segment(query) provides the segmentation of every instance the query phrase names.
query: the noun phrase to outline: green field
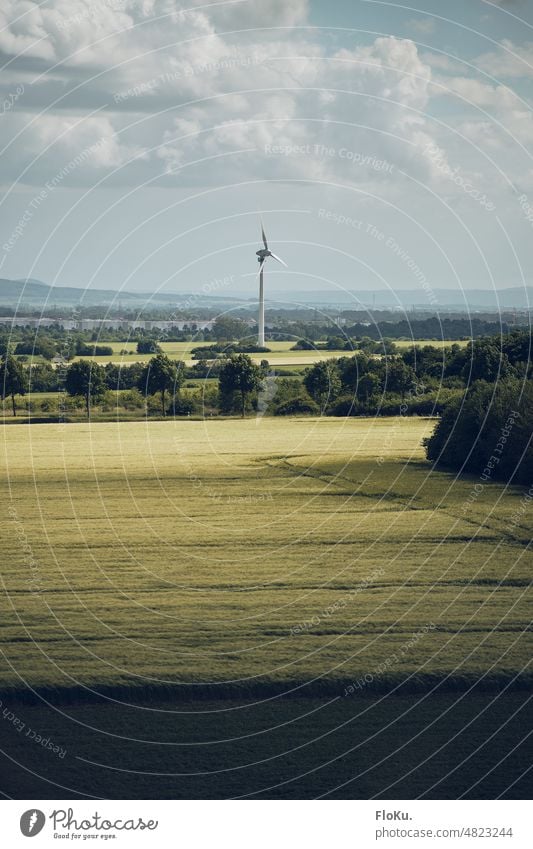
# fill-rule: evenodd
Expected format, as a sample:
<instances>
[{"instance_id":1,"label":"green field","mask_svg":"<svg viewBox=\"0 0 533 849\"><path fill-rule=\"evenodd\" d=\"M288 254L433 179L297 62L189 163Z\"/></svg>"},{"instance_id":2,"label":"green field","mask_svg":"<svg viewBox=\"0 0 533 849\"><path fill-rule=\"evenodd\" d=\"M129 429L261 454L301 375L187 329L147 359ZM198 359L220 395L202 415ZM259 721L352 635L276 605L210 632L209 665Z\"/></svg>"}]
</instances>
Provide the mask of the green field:
<instances>
[{"instance_id":1,"label":"green field","mask_svg":"<svg viewBox=\"0 0 533 849\"><path fill-rule=\"evenodd\" d=\"M505 528L522 495L493 483L464 514L462 509L476 481L457 481L443 473L428 474L420 442L434 424L425 420L259 420L18 427L5 428L4 487L11 493L12 519L5 510L2 526L5 583L11 601L3 616L2 644L16 671L38 685L68 686L72 679L89 686L210 681L250 689L278 681L283 687L317 677L323 685L340 687L387 661L417 629L431 622L437 626L387 670L388 677L437 673L456 677L508 675L523 668L531 641L525 591L531 572L528 527ZM4 666L0 680L4 687L18 687L18 679ZM316 617L321 621L294 633L294 629ZM32 579L43 590L27 593ZM369 587L352 592L366 579ZM29 568L29 550L37 566Z\"/></svg>"},{"instance_id":2,"label":"green field","mask_svg":"<svg viewBox=\"0 0 533 849\"><path fill-rule=\"evenodd\" d=\"M274 365L310 365L321 360L351 355L351 351L328 351L324 350L292 351L295 340L287 342L268 342L267 346L271 352L267 354L256 354L251 357L258 363L265 358ZM104 365L109 362L129 364L136 362L148 362L152 354L136 354L136 342L104 342L100 344L113 347L114 355L93 357L78 357L74 359L91 359ZM191 356L191 349L197 347L207 347L211 342L163 342L159 343L163 351L172 359L183 360L189 365L193 365L195 361ZM446 340L394 340L399 349L409 348L415 345L431 345L438 348L448 347L453 344L466 345L466 341L455 342ZM130 353L121 354L123 350Z\"/></svg>"},{"instance_id":3,"label":"green field","mask_svg":"<svg viewBox=\"0 0 533 849\"><path fill-rule=\"evenodd\" d=\"M63 783L75 794L147 797L150 773L175 776L149 785L161 796L320 794L349 779L360 760L340 755L359 742L367 759L389 757L388 766L354 788L332 795L378 793L398 775L389 725L407 729L410 748L401 770L440 740L454 759L480 744L482 772L494 754L479 742L493 722L512 751L522 725L507 721L523 709L532 646L531 612L527 597L531 577L530 516L509 527L524 492L491 483L469 504L476 478L459 480L445 473L431 473L420 444L435 423L418 419L263 419L232 421L5 426L2 459L2 521L3 585L0 638L2 698L27 725L41 728L68 748ZM9 756L50 776L58 767L4 722L0 727ZM58 796L57 788L18 770L19 798ZM433 782L434 767L391 791L390 798L409 798ZM477 738L468 731L462 750L450 744L451 726L458 735L491 706ZM61 707L55 712L27 702L33 688ZM290 783L316 767L317 774L282 789L265 791L284 776ZM525 755L515 755L511 780L519 780ZM223 779L198 777L226 767L236 770ZM99 697L146 706L123 710ZM476 754L462 780L471 787ZM126 748L113 739L125 729L130 740ZM494 773L480 792L494 793ZM234 747L208 743L238 737ZM340 758L336 771L325 767L331 756ZM510 785L511 775L500 770L497 781ZM452 779L440 795L457 791ZM474 682L477 695L464 698Z\"/></svg>"},{"instance_id":4,"label":"green field","mask_svg":"<svg viewBox=\"0 0 533 849\"><path fill-rule=\"evenodd\" d=\"M271 353L251 355L253 360L258 363L266 357L273 365L310 365L321 360L345 355L347 352L333 351L290 351L295 342L273 342L268 344ZM90 357L78 357L74 359L89 359L104 365L109 362L127 364L138 362L148 362L153 355L136 353L135 344L118 342L102 343L115 349L113 355ZM165 354L174 360L184 361L189 367L198 362L192 358L191 350L196 347L206 347L212 343L200 342L160 342L160 346ZM120 354L122 350L130 352L126 354Z\"/></svg>"},{"instance_id":5,"label":"green field","mask_svg":"<svg viewBox=\"0 0 533 849\"><path fill-rule=\"evenodd\" d=\"M426 345L442 349L449 347L455 344L464 347L468 344L468 340L442 340L420 339L413 340L411 339L394 339L394 344L400 349L412 348L414 346L426 346Z\"/></svg>"}]
</instances>

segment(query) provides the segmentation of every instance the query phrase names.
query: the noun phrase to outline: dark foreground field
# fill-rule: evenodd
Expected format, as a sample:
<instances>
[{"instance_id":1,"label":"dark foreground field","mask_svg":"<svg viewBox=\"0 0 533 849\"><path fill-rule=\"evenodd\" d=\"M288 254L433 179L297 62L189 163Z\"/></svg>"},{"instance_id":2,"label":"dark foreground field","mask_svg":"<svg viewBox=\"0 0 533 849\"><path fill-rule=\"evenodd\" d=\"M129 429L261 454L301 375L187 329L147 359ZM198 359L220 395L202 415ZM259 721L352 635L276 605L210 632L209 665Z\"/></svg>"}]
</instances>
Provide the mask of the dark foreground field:
<instances>
[{"instance_id":1,"label":"dark foreground field","mask_svg":"<svg viewBox=\"0 0 533 849\"><path fill-rule=\"evenodd\" d=\"M2 748L7 756L1 790L10 797L43 799L64 798L276 798L280 799L331 798L430 798L519 799L531 796L531 748L526 741L531 724L531 701L528 693L390 696L381 698L363 695L332 700L303 698L283 699L260 703L227 701L184 703L157 702L142 709L112 705L62 706L61 712L22 704L13 708L26 727L19 732L5 722L1 723ZM56 755L25 735L29 727L61 748Z\"/></svg>"}]
</instances>

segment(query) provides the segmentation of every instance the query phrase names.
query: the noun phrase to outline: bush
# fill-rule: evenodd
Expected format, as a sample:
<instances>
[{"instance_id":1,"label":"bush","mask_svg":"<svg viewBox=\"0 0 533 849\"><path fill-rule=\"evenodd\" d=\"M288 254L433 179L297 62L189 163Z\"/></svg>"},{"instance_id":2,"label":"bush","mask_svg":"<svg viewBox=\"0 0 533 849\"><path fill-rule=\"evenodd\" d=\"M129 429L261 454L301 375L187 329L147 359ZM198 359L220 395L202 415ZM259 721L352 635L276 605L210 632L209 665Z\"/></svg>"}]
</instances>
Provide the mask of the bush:
<instances>
[{"instance_id":1,"label":"bush","mask_svg":"<svg viewBox=\"0 0 533 849\"><path fill-rule=\"evenodd\" d=\"M115 390L120 389L132 389L137 388L140 379L145 367L143 363L119 364L108 363L105 367L105 376L107 388Z\"/></svg>"},{"instance_id":2,"label":"bush","mask_svg":"<svg viewBox=\"0 0 533 849\"><path fill-rule=\"evenodd\" d=\"M260 346L256 344L246 344L240 343L234 347L236 353L269 353L272 351L268 347Z\"/></svg>"},{"instance_id":3,"label":"bush","mask_svg":"<svg viewBox=\"0 0 533 849\"><path fill-rule=\"evenodd\" d=\"M79 344L76 347L76 356L110 356L114 354L112 346L103 346Z\"/></svg>"},{"instance_id":4,"label":"bush","mask_svg":"<svg viewBox=\"0 0 533 849\"><path fill-rule=\"evenodd\" d=\"M175 400L175 404L171 404L168 409L168 415L185 416L192 415L198 411L198 404L195 399L189 398L181 398L177 397Z\"/></svg>"},{"instance_id":5,"label":"bush","mask_svg":"<svg viewBox=\"0 0 533 849\"><path fill-rule=\"evenodd\" d=\"M144 339L137 342L137 353L142 354L149 354L153 353L156 354L162 352L161 346L154 340Z\"/></svg>"},{"instance_id":6,"label":"bush","mask_svg":"<svg viewBox=\"0 0 533 849\"><path fill-rule=\"evenodd\" d=\"M160 397L156 397L155 395L149 395L144 399L146 406L146 410L149 415L161 415L161 402Z\"/></svg>"},{"instance_id":7,"label":"bush","mask_svg":"<svg viewBox=\"0 0 533 849\"><path fill-rule=\"evenodd\" d=\"M70 396L65 393L63 393L60 398L59 406L63 412L73 412L81 410L84 408L85 404L83 397L79 396Z\"/></svg>"},{"instance_id":8,"label":"bush","mask_svg":"<svg viewBox=\"0 0 533 849\"><path fill-rule=\"evenodd\" d=\"M218 343L209 345L209 347L203 346L195 347L191 349L192 359L197 360L216 359L224 356L228 357L238 353L269 353L271 349L251 343L232 343Z\"/></svg>"},{"instance_id":9,"label":"bush","mask_svg":"<svg viewBox=\"0 0 533 849\"><path fill-rule=\"evenodd\" d=\"M315 344L305 339L301 339L296 342L294 346L290 349L294 351L305 350L315 350Z\"/></svg>"},{"instance_id":10,"label":"bush","mask_svg":"<svg viewBox=\"0 0 533 849\"><path fill-rule=\"evenodd\" d=\"M275 409L274 414L282 416L310 414L319 414L319 406L309 398L301 397L297 397L288 400L281 404Z\"/></svg>"},{"instance_id":11,"label":"bush","mask_svg":"<svg viewBox=\"0 0 533 849\"><path fill-rule=\"evenodd\" d=\"M331 410L331 415L341 417L363 415L362 406L354 395L345 395L339 398Z\"/></svg>"},{"instance_id":12,"label":"bush","mask_svg":"<svg viewBox=\"0 0 533 849\"><path fill-rule=\"evenodd\" d=\"M203 361L195 363L190 369L186 369L185 375L189 378L203 379L204 378L214 378L218 377L225 362L224 358L218 361L210 363Z\"/></svg>"},{"instance_id":13,"label":"bush","mask_svg":"<svg viewBox=\"0 0 533 849\"><path fill-rule=\"evenodd\" d=\"M134 388L122 392L119 398L119 405L125 409L128 410L144 409L144 399L141 393L138 389Z\"/></svg>"},{"instance_id":14,"label":"bush","mask_svg":"<svg viewBox=\"0 0 533 849\"><path fill-rule=\"evenodd\" d=\"M57 399L43 399L40 405L41 411L46 413L53 414L58 413L59 409L59 405Z\"/></svg>"},{"instance_id":15,"label":"bush","mask_svg":"<svg viewBox=\"0 0 533 849\"><path fill-rule=\"evenodd\" d=\"M40 356L50 361L55 355L57 351L57 346L54 340L46 336L37 334L20 342L16 345L14 353L17 355L21 354L28 355L33 357Z\"/></svg>"}]
</instances>

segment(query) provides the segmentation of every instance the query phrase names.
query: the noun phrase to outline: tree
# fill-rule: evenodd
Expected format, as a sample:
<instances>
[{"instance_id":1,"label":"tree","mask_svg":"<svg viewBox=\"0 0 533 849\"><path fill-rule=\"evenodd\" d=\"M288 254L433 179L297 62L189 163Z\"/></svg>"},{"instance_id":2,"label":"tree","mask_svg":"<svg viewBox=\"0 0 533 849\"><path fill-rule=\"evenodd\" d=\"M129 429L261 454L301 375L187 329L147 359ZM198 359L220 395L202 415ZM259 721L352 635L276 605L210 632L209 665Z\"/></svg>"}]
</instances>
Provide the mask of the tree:
<instances>
[{"instance_id":1,"label":"tree","mask_svg":"<svg viewBox=\"0 0 533 849\"><path fill-rule=\"evenodd\" d=\"M530 363L533 355L533 340L530 328L526 331L521 330L515 331L502 338L502 351L507 355L509 362L513 365L520 363L526 362Z\"/></svg>"},{"instance_id":2,"label":"tree","mask_svg":"<svg viewBox=\"0 0 533 849\"><path fill-rule=\"evenodd\" d=\"M30 363L28 370L29 383L32 392L50 392L59 391L59 379L60 373L51 366L50 363L40 363L34 361Z\"/></svg>"},{"instance_id":3,"label":"tree","mask_svg":"<svg viewBox=\"0 0 533 849\"><path fill-rule=\"evenodd\" d=\"M3 333L0 336L0 357L10 353L11 349L11 345L10 336Z\"/></svg>"},{"instance_id":4,"label":"tree","mask_svg":"<svg viewBox=\"0 0 533 849\"><path fill-rule=\"evenodd\" d=\"M89 419L91 403L104 395L106 390L106 381L104 368L100 365L88 360L81 360L73 363L67 370L65 386L68 394L74 396L84 396L87 415Z\"/></svg>"},{"instance_id":5,"label":"tree","mask_svg":"<svg viewBox=\"0 0 533 849\"><path fill-rule=\"evenodd\" d=\"M363 353L359 353L351 357L341 357L338 361L338 365L343 391L350 392L356 393L361 377L369 372L378 361L372 359Z\"/></svg>"},{"instance_id":6,"label":"tree","mask_svg":"<svg viewBox=\"0 0 533 849\"><path fill-rule=\"evenodd\" d=\"M413 343L413 346L402 352L401 356L406 365L411 367L418 378L434 377L438 379L442 379L447 360L451 360L455 352L451 349L447 352L445 348L440 349L434 346L419 346ZM460 346L451 346L458 350Z\"/></svg>"},{"instance_id":7,"label":"tree","mask_svg":"<svg viewBox=\"0 0 533 849\"><path fill-rule=\"evenodd\" d=\"M139 388L145 395L153 395L157 392L161 392L161 404L163 417L166 415L165 397L167 391L171 391L174 399L180 388L184 379L184 368L183 363L176 363L171 360L164 353L159 353L147 364L143 370L139 383Z\"/></svg>"},{"instance_id":8,"label":"tree","mask_svg":"<svg viewBox=\"0 0 533 849\"><path fill-rule=\"evenodd\" d=\"M484 380L490 382L494 382L510 376L512 372L507 354L502 352L498 337L477 339L468 346L466 363L463 368L462 375L465 382L474 382L478 380Z\"/></svg>"},{"instance_id":9,"label":"tree","mask_svg":"<svg viewBox=\"0 0 533 849\"><path fill-rule=\"evenodd\" d=\"M19 394L24 395L27 388L27 379L25 371L22 365L11 354L4 354L0 361L0 390L2 401L10 394L12 401L13 415L16 416L16 408L15 395Z\"/></svg>"},{"instance_id":10,"label":"tree","mask_svg":"<svg viewBox=\"0 0 533 849\"><path fill-rule=\"evenodd\" d=\"M341 381L338 366L336 361L323 361L315 364L306 374L303 382L309 394L319 405L322 409L337 398L341 389Z\"/></svg>"},{"instance_id":11,"label":"tree","mask_svg":"<svg viewBox=\"0 0 533 849\"><path fill-rule=\"evenodd\" d=\"M228 412L234 408L234 401L235 395L239 395L241 414L244 419L247 400L251 394L257 392L261 387L264 375L260 367L255 364L247 354L238 354L229 358L225 365L221 368L219 382L219 389L221 409Z\"/></svg>"},{"instance_id":12,"label":"tree","mask_svg":"<svg viewBox=\"0 0 533 849\"><path fill-rule=\"evenodd\" d=\"M479 487L493 479L499 479L530 484L533 477L533 384L529 381L522 382L512 379L494 384L478 381L471 385L461 398L447 406L431 437L425 441L427 457L437 465L463 472L480 473Z\"/></svg>"},{"instance_id":13,"label":"tree","mask_svg":"<svg viewBox=\"0 0 533 849\"><path fill-rule=\"evenodd\" d=\"M407 391L413 386L416 381L415 371L400 358L389 358L386 363L385 390L391 392L400 394L403 399Z\"/></svg>"},{"instance_id":14,"label":"tree","mask_svg":"<svg viewBox=\"0 0 533 849\"><path fill-rule=\"evenodd\" d=\"M37 333L27 337L17 344L15 348L15 354L20 355L42 356L45 359L50 360L57 354L57 344L52 337Z\"/></svg>"},{"instance_id":15,"label":"tree","mask_svg":"<svg viewBox=\"0 0 533 849\"><path fill-rule=\"evenodd\" d=\"M213 337L217 340L227 340L229 341L238 340L249 335L250 330L247 324L240 319L234 318L228 315L224 315L216 317L212 331Z\"/></svg>"},{"instance_id":16,"label":"tree","mask_svg":"<svg viewBox=\"0 0 533 849\"><path fill-rule=\"evenodd\" d=\"M106 384L109 389L115 391L125 389L137 389L139 385L145 366L141 363L133 363L130 365L122 363L118 364L113 363L109 363L105 365Z\"/></svg>"},{"instance_id":17,"label":"tree","mask_svg":"<svg viewBox=\"0 0 533 849\"><path fill-rule=\"evenodd\" d=\"M326 344L326 349L330 350L339 351L344 350L345 346L345 339L339 336L328 336Z\"/></svg>"},{"instance_id":18,"label":"tree","mask_svg":"<svg viewBox=\"0 0 533 849\"><path fill-rule=\"evenodd\" d=\"M162 350L160 345L154 340L146 339L142 339L137 342L137 353L142 354L161 353Z\"/></svg>"},{"instance_id":19,"label":"tree","mask_svg":"<svg viewBox=\"0 0 533 849\"><path fill-rule=\"evenodd\" d=\"M362 398L366 401L379 390L381 381L378 375L372 372L369 372L361 376L357 386L357 394L358 398Z\"/></svg>"}]
</instances>

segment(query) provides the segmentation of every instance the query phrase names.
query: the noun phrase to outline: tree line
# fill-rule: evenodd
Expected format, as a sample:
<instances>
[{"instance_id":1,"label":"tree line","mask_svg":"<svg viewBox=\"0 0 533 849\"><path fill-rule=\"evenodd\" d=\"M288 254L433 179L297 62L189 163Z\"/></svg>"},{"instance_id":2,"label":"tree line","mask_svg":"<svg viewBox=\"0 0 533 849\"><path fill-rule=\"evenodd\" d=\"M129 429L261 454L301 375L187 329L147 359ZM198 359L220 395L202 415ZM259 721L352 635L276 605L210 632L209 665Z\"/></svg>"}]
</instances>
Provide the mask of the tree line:
<instances>
[{"instance_id":1,"label":"tree line","mask_svg":"<svg viewBox=\"0 0 533 849\"><path fill-rule=\"evenodd\" d=\"M159 398L159 412L162 416L187 414L194 411L179 399L186 376L217 378L216 403L219 414L243 416L257 408L267 378L274 378L275 391L268 396L265 412L275 415L327 414L337 416L377 415L441 415L433 435L426 443L427 458L437 466L499 479L533 482L533 374L531 354L532 340L529 331L514 331L506 335L475 339L464 347L413 346L404 351L379 357L363 352L321 361L304 371L303 378L275 376L266 359L257 366L245 352L224 356L214 362L199 362L190 369L159 352L147 363L109 364L105 367L91 360L79 360L69 365L63 377L48 364L35 364L27 368L11 354L5 352L0 361L0 389L2 400L9 397L16 416L16 397L27 392L52 391L47 382L51 378L72 396L83 398L87 416L108 390L133 389L144 399Z\"/></svg>"}]
</instances>

